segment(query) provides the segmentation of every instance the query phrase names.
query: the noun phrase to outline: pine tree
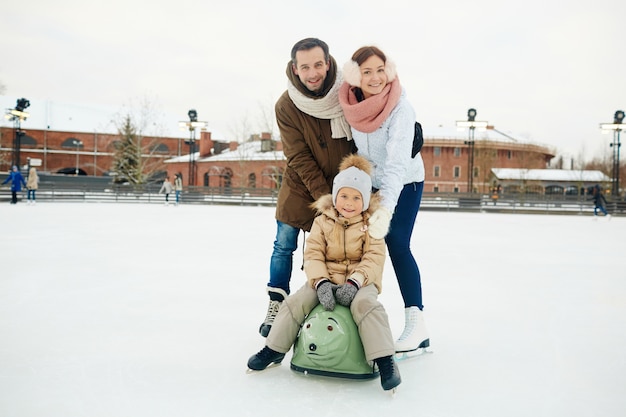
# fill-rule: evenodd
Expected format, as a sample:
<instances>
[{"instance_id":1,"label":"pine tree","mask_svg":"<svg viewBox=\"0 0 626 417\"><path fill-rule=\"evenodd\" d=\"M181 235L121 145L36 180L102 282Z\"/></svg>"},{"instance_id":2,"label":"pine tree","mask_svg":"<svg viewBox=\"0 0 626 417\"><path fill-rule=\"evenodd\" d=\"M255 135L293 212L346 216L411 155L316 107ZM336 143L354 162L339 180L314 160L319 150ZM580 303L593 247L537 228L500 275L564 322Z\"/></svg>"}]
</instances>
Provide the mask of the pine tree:
<instances>
[{"instance_id":1,"label":"pine tree","mask_svg":"<svg viewBox=\"0 0 626 417\"><path fill-rule=\"evenodd\" d=\"M137 134L137 130L132 121L131 117L127 115L118 129L120 137L120 141L116 143L116 149L113 164L113 169L117 174L118 178L133 184L140 184L144 183L143 165L142 154L141 137Z\"/></svg>"}]
</instances>

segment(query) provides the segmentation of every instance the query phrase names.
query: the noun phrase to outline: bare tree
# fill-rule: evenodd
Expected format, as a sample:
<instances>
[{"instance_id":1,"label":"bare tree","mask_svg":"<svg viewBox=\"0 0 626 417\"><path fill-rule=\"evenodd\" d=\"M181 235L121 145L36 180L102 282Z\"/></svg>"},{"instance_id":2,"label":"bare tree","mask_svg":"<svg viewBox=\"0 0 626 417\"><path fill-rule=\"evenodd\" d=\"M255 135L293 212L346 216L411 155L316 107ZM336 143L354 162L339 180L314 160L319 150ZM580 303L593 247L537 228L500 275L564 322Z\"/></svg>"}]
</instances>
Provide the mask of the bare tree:
<instances>
[{"instance_id":1,"label":"bare tree","mask_svg":"<svg viewBox=\"0 0 626 417\"><path fill-rule=\"evenodd\" d=\"M264 104L260 102L258 103L259 107L259 123L258 121L260 131L269 133L274 139L275 135L274 134L276 125L276 121L273 102L275 101L273 99L269 99L267 103Z\"/></svg>"},{"instance_id":2,"label":"bare tree","mask_svg":"<svg viewBox=\"0 0 626 417\"><path fill-rule=\"evenodd\" d=\"M231 140L237 143L237 148L229 152L232 159L227 168L217 166L212 168L213 175L221 175L220 184L228 184L235 187L248 188L258 188L258 181L265 183L269 179L279 188L282 178L282 152L276 151L277 145L274 136L274 118L273 105L264 106L259 103L258 122L253 124L248 114L243 115L236 123L231 125L229 129ZM261 153L263 154L262 163L258 157ZM273 159L280 164L272 163Z\"/></svg>"}]
</instances>

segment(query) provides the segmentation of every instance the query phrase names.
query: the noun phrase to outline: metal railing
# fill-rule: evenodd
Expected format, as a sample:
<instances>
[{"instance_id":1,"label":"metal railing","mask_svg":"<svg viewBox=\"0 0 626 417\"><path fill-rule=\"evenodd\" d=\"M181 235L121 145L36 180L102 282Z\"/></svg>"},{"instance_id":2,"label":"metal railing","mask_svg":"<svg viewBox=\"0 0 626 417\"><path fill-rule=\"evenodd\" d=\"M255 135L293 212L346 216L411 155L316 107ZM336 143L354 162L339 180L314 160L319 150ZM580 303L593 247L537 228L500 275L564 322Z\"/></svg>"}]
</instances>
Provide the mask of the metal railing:
<instances>
[{"instance_id":1,"label":"metal railing","mask_svg":"<svg viewBox=\"0 0 626 417\"><path fill-rule=\"evenodd\" d=\"M504 194L495 199L490 195L483 194L447 193L424 193L421 205L421 210L484 212L561 214L588 214L593 212L594 203L585 196L564 196L521 194ZM159 193L161 184L149 184L140 186L107 184L57 184L50 182L42 182L36 192L37 202L54 202L143 203L164 204L165 196ZM199 187L185 187L181 194L181 204L213 204L236 205L276 206L278 190L251 188L219 188ZM614 215L626 215L626 201L607 196L607 210ZM11 197L10 190L5 186L0 191L0 202L8 202ZM19 195L20 200L26 200L26 192L22 191ZM170 202L175 201L173 192L170 196Z\"/></svg>"}]
</instances>

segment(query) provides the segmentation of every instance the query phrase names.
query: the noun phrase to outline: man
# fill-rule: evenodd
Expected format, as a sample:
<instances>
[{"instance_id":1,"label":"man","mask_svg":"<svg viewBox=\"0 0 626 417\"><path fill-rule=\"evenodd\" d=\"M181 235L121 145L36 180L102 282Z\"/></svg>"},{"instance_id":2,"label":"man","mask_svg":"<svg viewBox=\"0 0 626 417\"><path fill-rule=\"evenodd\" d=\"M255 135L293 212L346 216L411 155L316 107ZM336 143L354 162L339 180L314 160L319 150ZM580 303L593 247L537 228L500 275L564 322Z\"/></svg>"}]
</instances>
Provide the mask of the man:
<instances>
[{"instance_id":1,"label":"man","mask_svg":"<svg viewBox=\"0 0 626 417\"><path fill-rule=\"evenodd\" d=\"M320 197L331 192L333 179L338 172L338 166L344 156L355 151L351 137L350 128L345 119L338 100L338 92L342 79L334 59L329 53L328 44L316 38L305 38L293 46L286 72L289 81L287 89L275 104L276 117L287 162L277 202L276 212L277 232L270 263L270 278L267 289L270 300L266 317L259 330L262 336L266 337L270 330L281 303L289 294L294 252L297 247L297 240L300 230L310 231L315 214L310 205Z\"/></svg>"}]
</instances>

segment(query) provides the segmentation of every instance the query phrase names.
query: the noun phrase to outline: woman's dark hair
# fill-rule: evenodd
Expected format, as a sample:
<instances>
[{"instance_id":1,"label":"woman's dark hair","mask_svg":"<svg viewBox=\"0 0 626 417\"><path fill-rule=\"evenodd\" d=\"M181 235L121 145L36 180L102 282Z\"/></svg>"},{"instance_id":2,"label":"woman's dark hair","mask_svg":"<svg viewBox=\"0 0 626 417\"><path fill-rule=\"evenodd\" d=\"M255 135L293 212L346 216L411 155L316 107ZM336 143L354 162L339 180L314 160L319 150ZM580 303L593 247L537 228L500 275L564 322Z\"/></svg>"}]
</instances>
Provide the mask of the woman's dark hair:
<instances>
[{"instance_id":1,"label":"woman's dark hair","mask_svg":"<svg viewBox=\"0 0 626 417\"><path fill-rule=\"evenodd\" d=\"M378 47L374 46L364 46L355 51L351 59L356 62L359 66L369 58L375 55L382 59L383 63L387 63L386 55Z\"/></svg>"}]
</instances>

